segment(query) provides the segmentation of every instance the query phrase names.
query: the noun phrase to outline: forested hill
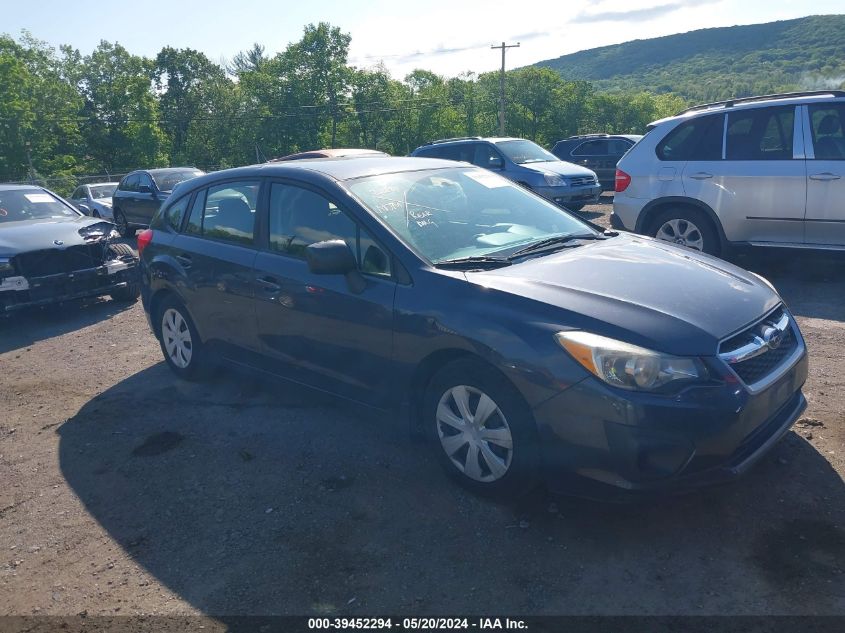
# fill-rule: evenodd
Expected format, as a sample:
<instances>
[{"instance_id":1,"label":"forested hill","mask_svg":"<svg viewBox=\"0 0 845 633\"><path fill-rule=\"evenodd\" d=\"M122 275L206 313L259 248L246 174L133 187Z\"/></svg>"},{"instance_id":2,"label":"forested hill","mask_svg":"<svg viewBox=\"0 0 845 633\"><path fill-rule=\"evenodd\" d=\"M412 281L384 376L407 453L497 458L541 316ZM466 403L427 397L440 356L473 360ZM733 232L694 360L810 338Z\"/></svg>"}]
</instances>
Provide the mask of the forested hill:
<instances>
[{"instance_id":1,"label":"forested hill","mask_svg":"<svg viewBox=\"0 0 845 633\"><path fill-rule=\"evenodd\" d=\"M652 39L634 41L582 51L534 64L556 70L567 80L587 80L600 90L646 90L659 93L675 92L693 101L704 101L797 89L821 89L845 87L845 15L825 15L753 25L705 29Z\"/></svg>"}]
</instances>

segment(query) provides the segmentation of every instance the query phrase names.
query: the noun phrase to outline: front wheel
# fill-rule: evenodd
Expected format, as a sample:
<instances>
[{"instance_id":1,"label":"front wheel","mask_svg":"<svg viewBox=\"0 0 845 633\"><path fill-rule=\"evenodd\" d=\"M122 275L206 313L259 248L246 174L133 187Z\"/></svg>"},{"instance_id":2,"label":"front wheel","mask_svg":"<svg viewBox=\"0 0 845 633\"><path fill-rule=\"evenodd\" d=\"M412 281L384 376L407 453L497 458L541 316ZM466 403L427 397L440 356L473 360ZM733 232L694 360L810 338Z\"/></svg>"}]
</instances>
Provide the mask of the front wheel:
<instances>
[{"instance_id":1,"label":"front wheel","mask_svg":"<svg viewBox=\"0 0 845 633\"><path fill-rule=\"evenodd\" d=\"M182 304L174 298L168 298L163 301L158 311L159 337L160 346L166 362L172 371L180 377L187 380L194 380L207 376L207 368L205 348L190 317Z\"/></svg>"},{"instance_id":2,"label":"front wheel","mask_svg":"<svg viewBox=\"0 0 845 633\"><path fill-rule=\"evenodd\" d=\"M448 365L435 375L428 387L424 401L424 418L431 441L442 465L448 474L462 485L478 493L509 497L520 495L530 490L538 481L539 463L536 427L530 411L513 385L493 368L475 360L459 360Z\"/></svg>"},{"instance_id":3,"label":"front wheel","mask_svg":"<svg viewBox=\"0 0 845 633\"><path fill-rule=\"evenodd\" d=\"M709 219L701 212L694 208L671 208L659 213L651 225L650 234L657 239L665 241L713 255L718 255L720 250L718 235Z\"/></svg>"},{"instance_id":4,"label":"front wheel","mask_svg":"<svg viewBox=\"0 0 845 633\"><path fill-rule=\"evenodd\" d=\"M140 295L140 284L137 280L137 278L133 278L126 286L115 290L110 293L111 298L115 301L129 303L136 301ZM137 258L130 246L120 243L114 243L109 245L109 249L115 258L132 258L137 264Z\"/></svg>"},{"instance_id":5,"label":"front wheel","mask_svg":"<svg viewBox=\"0 0 845 633\"><path fill-rule=\"evenodd\" d=\"M113 209L113 216L114 222L118 231L123 238L130 238L134 236L135 230L130 227L124 212L118 209Z\"/></svg>"}]
</instances>

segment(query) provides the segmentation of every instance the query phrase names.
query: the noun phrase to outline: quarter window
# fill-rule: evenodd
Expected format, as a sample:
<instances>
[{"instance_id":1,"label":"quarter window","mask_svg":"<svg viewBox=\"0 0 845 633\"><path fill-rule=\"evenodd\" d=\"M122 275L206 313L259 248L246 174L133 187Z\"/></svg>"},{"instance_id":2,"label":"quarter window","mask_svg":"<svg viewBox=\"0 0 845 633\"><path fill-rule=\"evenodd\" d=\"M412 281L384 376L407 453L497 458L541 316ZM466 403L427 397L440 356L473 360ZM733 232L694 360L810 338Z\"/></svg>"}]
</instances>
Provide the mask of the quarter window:
<instances>
[{"instance_id":1,"label":"quarter window","mask_svg":"<svg viewBox=\"0 0 845 633\"><path fill-rule=\"evenodd\" d=\"M845 106L825 104L809 106L815 159L824 160L845 160Z\"/></svg>"},{"instance_id":2,"label":"quarter window","mask_svg":"<svg viewBox=\"0 0 845 633\"><path fill-rule=\"evenodd\" d=\"M778 108L762 108L741 112L736 112L728 114L728 124L726 142L726 160L789 160L793 158L794 107L780 107Z\"/></svg>"},{"instance_id":3,"label":"quarter window","mask_svg":"<svg viewBox=\"0 0 845 633\"><path fill-rule=\"evenodd\" d=\"M665 161L707 161L720 160L722 156L722 143L724 119L724 114L697 117L678 126L665 137L658 145L656 150L658 158Z\"/></svg>"},{"instance_id":4,"label":"quarter window","mask_svg":"<svg viewBox=\"0 0 845 633\"><path fill-rule=\"evenodd\" d=\"M343 240L350 247L362 272L387 276L391 274L390 258L387 253L366 230L361 227L332 202L318 193L295 186L278 183L271 186L269 209L269 237L271 250L304 259L306 247L313 243L330 240Z\"/></svg>"},{"instance_id":5,"label":"quarter window","mask_svg":"<svg viewBox=\"0 0 845 633\"><path fill-rule=\"evenodd\" d=\"M163 224L177 231L181 228L182 221L185 214L190 196L185 196L169 206L162 215Z\"/></svg>"}]
</instances>

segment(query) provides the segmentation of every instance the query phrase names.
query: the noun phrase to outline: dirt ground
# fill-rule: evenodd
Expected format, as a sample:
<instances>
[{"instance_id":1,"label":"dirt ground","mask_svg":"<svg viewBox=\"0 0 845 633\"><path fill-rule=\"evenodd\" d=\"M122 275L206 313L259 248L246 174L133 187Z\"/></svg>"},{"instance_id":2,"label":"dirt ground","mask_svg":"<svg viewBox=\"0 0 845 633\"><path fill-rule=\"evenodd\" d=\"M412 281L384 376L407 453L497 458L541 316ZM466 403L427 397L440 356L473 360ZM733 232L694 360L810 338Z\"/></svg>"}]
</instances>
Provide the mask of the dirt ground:
<instances>
[{"instance_id":1,"label":"dirt ground","mask_svg":"<svg viewBox=\"0 0 845 633\"><path fill-rule=\"evenodd\" d=\"M17 315L0 323L0 614L380 614L845 614L845 353L845 259L781 251L741 257L738 262L769 277L799 320L811 354L806 416L755 470L735 484L679 498L629 506L611 506L537 494L515 505L502 505L472 496L448 481L422 445L410 441L402 424L296 388L264 383L226 371L208 383L190 384L176 380L166 367L139 305L120 305L104 299ZM609 204L585 208L583 216L605 223Z\"/></svg>"}]
</instances>

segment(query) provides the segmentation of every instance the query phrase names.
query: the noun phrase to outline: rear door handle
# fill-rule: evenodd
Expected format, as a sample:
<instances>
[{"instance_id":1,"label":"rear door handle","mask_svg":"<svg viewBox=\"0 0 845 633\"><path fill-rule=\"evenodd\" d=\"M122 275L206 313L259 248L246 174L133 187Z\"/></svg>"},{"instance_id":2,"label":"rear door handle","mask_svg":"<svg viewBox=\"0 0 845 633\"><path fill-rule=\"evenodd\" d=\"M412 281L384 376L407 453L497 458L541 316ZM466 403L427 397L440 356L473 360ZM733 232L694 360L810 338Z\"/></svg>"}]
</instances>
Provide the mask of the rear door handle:
<instances>
[{"instance_id":1,"label":"rear door handle","mask_svg":"<svg viewBox=\"0 0 845 633\"><path fill-rule=\"evenodd\" d=\"M840 179L840 176L829 172L823 172L825 173L813 174L808 177L813 180L822 181L829 181L836 180Z\"/></svg>"},{"instance_id":2,"label":"rear door handle","mask_svg":"<svg viewBox=\"0 0 845 633\"><path fill-rule=\"evenodd\" d=\"M178 255L174 258L185 268L190 268L192 264L192 258L188 255Z\"/></svg>"},{"instance_id":3,"label":"rear door handle","mask_svg":"<svg viewBox=\"0 0 845 633\"><path fill-rule=\"evenodd\" d=\"M264 276L266 277L260 277L255 280L260 285L266 290L272 292L277 292L282 290L281 286L276 279L270 277Z\"/></svg>"},{"instance_id":4,"label":"rear door handle","mask_svg":"<svg viewBox=\"0 0 845 633\"><path fill-rule=\"evenodd\" d=\"M696 172L698 173L691 174L689 177L696 180L703 180L712 178L713 176L712 174L705 172Z\"/></svg>"}]
</instances>

